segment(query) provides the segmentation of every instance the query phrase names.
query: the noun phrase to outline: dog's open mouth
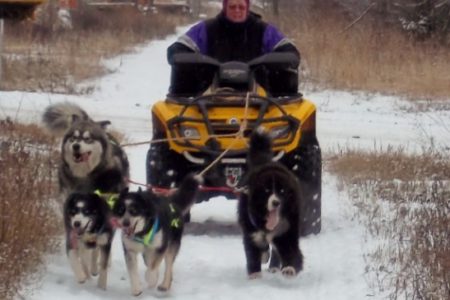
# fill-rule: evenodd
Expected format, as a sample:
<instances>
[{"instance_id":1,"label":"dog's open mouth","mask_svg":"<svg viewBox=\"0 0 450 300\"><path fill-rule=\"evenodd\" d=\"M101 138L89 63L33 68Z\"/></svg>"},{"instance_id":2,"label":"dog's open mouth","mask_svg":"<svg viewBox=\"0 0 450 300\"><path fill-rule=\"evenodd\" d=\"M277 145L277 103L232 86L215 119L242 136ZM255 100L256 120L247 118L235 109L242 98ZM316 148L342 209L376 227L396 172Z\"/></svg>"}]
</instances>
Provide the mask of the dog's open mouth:
<instances>
[{"instance_id":1,"label":"dog's open mouth","mask_svg":"<svg viewBox=\"0 0 450 300\"><path fill-rule=\"evenodd\" d=\"M73 154L74 161L77 163L87 162L91 154L90 150L89 152L87 152L81 153L77 152Z\"/></svg>"},{"instance_id":2,"label":"dog's open mouth","mask_svg":"<svg viewBox=\"0 0 450 300\"><path fill-rule=\"evenodd\" d=\"M137 226L137 223L133 225L130 224L129 226L122 226L122 230L126 236L130 237L134 235L136 226Z\"/></svg>"},{"instance_id":3,"label":"dog's open mouth","mask_svg":"<svg viewBox=\"0 0 450 300\"><path fill-rule=\"evenodd\" d=\"M73 227L72 230L72 234L74 234L76 236L82 236L88 229L91 223L90 219L86 224L85 226L81 227Z\"/></svg>"},{"instance_id":4,"label":"dog's open mouth","mask_svg":"<svg viewBox=\"0 0 450 300\"><path fill-rule=\"evenodd\" d=\"M128 227L123 227L122 229L126 236L128 236L128 237L133 235L134 233L134 231L132 227L130 226Z\"/></svg>"},{"instance_id":5,"label":"dog's open mouth","mask_svg":"<svg viewBox=\"0 0 450 300\"><path fill-rule=\"evenodd\" d=\"M272 231L278 225L279 221L279 208L275 208L268 212L267 216L266 217L266 223L265 225L266 229Z\"/></svg>"}]
</instances>

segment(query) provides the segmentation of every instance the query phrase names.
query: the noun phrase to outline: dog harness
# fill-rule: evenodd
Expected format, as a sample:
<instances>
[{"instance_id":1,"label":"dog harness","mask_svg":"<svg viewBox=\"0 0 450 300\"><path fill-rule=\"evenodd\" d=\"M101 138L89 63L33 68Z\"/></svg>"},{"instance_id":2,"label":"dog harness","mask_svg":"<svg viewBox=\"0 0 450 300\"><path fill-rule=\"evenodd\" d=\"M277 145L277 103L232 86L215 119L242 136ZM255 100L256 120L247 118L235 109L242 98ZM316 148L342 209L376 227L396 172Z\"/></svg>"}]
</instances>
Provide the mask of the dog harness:
<instances>
[{"instance_id":1,"label":"dog harness","mask_svg":"<svg viewBox=\"0 0 450 300\"><path fill-rule=\"evenodd\" d=\"M133 239L135 241L143 244L147 246L151 244L154 238L155 234L159 229L159 218L156 218L155 221L152 226L148 233L143 236L142 238L134 236ZM180 218L176 217L173 217L170 223L170 226L174 228L179 228L180 226ZM176 210L174 206L171 204L169 204L170 212L175 215Z\"/></svg>"},{"instance_id":2,"label":"dog harness","mask_svg":"<svg viewBox=\"0 0 450 300\"><path fill-rule=\"evenodd\" d=\"M115 203L117 202L118 198L118 194L114 193L103 193L99 190L95 190L94 193L96 194L106 201L106 202L111 209L113 209Z\"/></svg>"},{"instance_id":3,"label":"dog harness","mask_svg":"<svg viewBox=\"0 0 450 300\"><path fill-rule=\"evenodd\" d=\"M133 239L135 241L143 244L147 246L151 244L154 238L155 234L159 229L159 218L156 218L155 221L152 226L148 233L143 236L142 238L134 236Z\"/></svg>"},{"instance_id":4,"label":"dog harness","mask_svg":"<svg viewBox=\"0 0 450 300\"><path fill-rule=\"evenodd\" d=\"M178 218L172 218L171 225L171 227L178 228L180 227L180 219ZM172 204L169 204L170 210L173 215L176 211Z\"/></svg>"}]
</instances>

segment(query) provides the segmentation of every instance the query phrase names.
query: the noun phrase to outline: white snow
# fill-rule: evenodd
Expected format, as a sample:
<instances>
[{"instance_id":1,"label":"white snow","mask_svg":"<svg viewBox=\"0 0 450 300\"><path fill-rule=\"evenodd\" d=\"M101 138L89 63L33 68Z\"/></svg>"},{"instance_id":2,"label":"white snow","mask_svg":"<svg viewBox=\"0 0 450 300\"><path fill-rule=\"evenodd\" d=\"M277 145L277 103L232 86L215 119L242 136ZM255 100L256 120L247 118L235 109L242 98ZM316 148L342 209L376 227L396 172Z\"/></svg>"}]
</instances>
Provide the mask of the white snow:
<instances>
[{"instance_id":1,"label":"white snow","mask_svg":"<svg viewBox=\"0 0 450 300\"><path fill-rule=\"evenodd\" d=\"M248 280L246 275L244 252L240 236L204 236L184 235L180 253L175 263L173 288L167 296L149 289L137 298L166 297L177 299L310 299L314 300L383 299L381 293L370 289L366 279L363 251L364 246L363 229L354 218L354 210L345 193L338 190L335 178L326 172L326 160L323 182L322 210L323 229L319 235L303 238L300 243L305 259L304 269L299 276L293 279L286 279L277 274L264 273L262 279ZM12 92L0 92L0 119L7 117L24 122L39 123L43 111L48 104L60 101L77 101L95 120L110 119L114 128L125 133L130 143L151 140L150 108L153 102L164 97L167 91L169 79L169 67L166 62L166 48L178 35L173 35L164 40L151 42L138 48L135 53L124 55L106 62L116 73L84 84L94 84L98 87L92 95L84 96L38 93ZM433 146L448 149L450 137L450 112L443 110L420 112L410 112L404 108L411 107L410 103L396 97L336 91L310 92L304 91L305 97L316 103L318 108L318 135L324 153L343 148L377 149L401 145L412 151ZM119 233L114 240L112 259L107 291L97 290L95 279L79 286L71 272L64 249L59 254L48 257L47 266L39 283L26 288L22 294L26 300L117 299L131 298L128 275L125 266ZM204 222L209 219L227 222L236 222L236 201L218 198L196 205L192 212L192 220ZM132 180L145 184L145 157L149 145L126 147L130 162ZM144 282L143 262L140 271ZM180 28L178 34L187 28Z\"/></svg>"}]
</instances>

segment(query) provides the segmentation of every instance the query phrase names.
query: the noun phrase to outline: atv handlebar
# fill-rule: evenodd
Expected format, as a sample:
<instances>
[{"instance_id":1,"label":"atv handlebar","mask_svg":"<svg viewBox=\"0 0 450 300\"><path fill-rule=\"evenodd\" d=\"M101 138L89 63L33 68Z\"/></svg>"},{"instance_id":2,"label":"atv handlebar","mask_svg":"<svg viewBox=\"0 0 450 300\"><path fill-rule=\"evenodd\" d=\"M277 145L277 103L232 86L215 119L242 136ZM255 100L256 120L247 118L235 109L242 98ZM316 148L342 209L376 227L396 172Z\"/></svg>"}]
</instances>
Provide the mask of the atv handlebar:
<instances>
[{"instance_id":1,"label":"atv handlebar","mask_svg":"<svg viewBox=\"0 0 450 300\"><path fill-rule=\"evenodd\" d=\"M300 62L299 57L292 53L286 52L273 52L266 54L256 58L247 63L251 69L258 66L267 66L286 67L297 68Z\"/></svg>"},{"instance_id":2,"label":"atv handlebar","mask_svg":"<svg viewBox=\"0 0 450 300\"><path fill-rule=\"evenodd\" d=\"M221 65L219 61L209 56L198 53L195 53L187 52L185 53L180 53L174 54L172 58L169 62L171 65L190 64L202 64L206 65L217 66Z\"/></svg>"},{"instance_id":3,"label":"atv handlebar","mask_svg":"<svg viewBox=\"0 0 450 300\"><path fill-rule=\"evenodd\" d=\"M287 67L296 68L299 64L299 57L292 53L284 52L270 52L272 53L265 54L252 60L248 62L240 62L248 65L252 69L260 66ZM215 59L209 56L198 53L178 53L174 54L170 62L171 65L191 64L204 65L208 65L218 67L223 64L228 62L224 62L222 63Z\"/></svg>"}]
</instances>

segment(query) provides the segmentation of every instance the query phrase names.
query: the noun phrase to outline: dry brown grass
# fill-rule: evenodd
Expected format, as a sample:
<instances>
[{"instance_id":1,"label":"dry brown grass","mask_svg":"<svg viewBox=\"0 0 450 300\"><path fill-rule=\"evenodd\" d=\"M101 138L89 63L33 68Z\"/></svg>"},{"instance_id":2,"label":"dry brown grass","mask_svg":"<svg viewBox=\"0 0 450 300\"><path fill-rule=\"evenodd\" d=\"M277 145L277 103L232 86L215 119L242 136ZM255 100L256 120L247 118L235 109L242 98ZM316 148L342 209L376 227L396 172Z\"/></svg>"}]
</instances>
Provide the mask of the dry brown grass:
<instances>
[{"instance_id":1,"label":"dry brown grass","mask_svg":"<svg viewBox=\"0 0 450 300\"><path fill-rule=\"evenodd\" d=\"M349 17L343 9L331 1L310 1L292 3L281 9L281 18L272 18L265 12L266 17L276 24L298 45L303 57L301 82L304 88L328 88L358 90L406 95L411 98L447 98L450 94L450 50L435 41L419 42L413 40L392 26L388 27L382 21L366 16L348 29L343 30L354 21L354 16ZM37 30L26 24L6 24L6 58L4 62L3 80L0 84L0 89L76 93L89 93L93 87L76 87L76 83L111 72L101 62L102 58L109 57L131 50L133 46L158 36L162 36L173 31L176 25L191 21L186 16L168 13L141 15L133 8L118 11L110 10L102 11L88 9L74 18L76 26L75 30L67 32L56 31L48 32L48 28L44 26Z\"/></svg>"},{"instance_id":2,"label":"dry brown grass","mask_svg":"<svg viewBox=\"0 0 450 300\"><path fill-rule=\"evenodd\" d=\"M385 151L377 151L369 153L347 150L335 155L330 161L329 169L341 179L341 183L346 186L353 201L359 209L360 217L365 223L370 239L376 241L366 256L368 282L375 291L386 294L389 299L446 299L450 292L450 243L448 232L450 225L450 161L449 157L430 150L420 155L409 155L402 149L389 149Z\"/></svg>"},{"instance_id":3,"label":"dry brown grass","mask_svg":"<svg viewBox=\"0 0 450 300\"><path fill-rule=\"evenodd\" d=\"M114 70L108 70L104 65L102 60L133 50L136 45L157 37L161 37L174 32L177 25L187 22L188 18L184 15L163 13L159 14L143 15L131 8L127 9L102 11L90 9L81 15L75 15L73 19L74 25L74 30L53 30L46 25L37 27L36 24L7 22L5 29L5 43L2 80L0 84L0 88L4 90L18 90L71 93L84 93L91 92L91 87L81 89L75 85L82 81L103 75Z\"/></svg>"},{"instance_id":4,"label":"dry brown grass","mask_svg":"<svg viewBox=\"0 0 450 300\"><path fill-rule=\"evenodd\" d=\"M47 137L37 126L22 126L3 121L0 125L0 231L0 299L13 299L23 285L37 278L38 271L46 255L56 249L59 244L62 224L55 200L55 164L53 152L54 142Z\"/></svg>"},{"instance_id":5,"label":"dry brown grass","mask_svg":"<svg viewBox=\"0 0 450 300\"><path fill-rule=\"evenodd\" d=\"M304 86L319 88L324 87L328 88L358 90L398 94L415 97L436 98L447 98L450 94L450 49L435 41L421 42L413 41L404 33L366 16L349 28L345 30L354 20L346 15L344 11L336 5L323 5L332 1L318 1L323 4L310 4L315 1L304 1L303 3L282 12L283 17L274 20L298 46L302 54L303 66L306 70L301 80Z\"/></svg>"}]
</instances>

